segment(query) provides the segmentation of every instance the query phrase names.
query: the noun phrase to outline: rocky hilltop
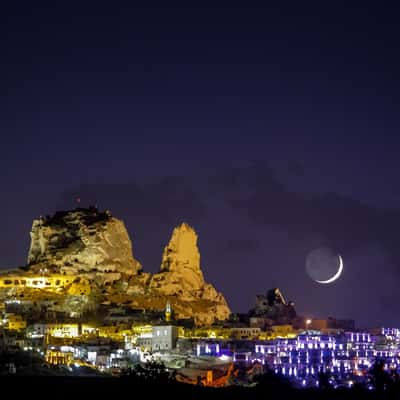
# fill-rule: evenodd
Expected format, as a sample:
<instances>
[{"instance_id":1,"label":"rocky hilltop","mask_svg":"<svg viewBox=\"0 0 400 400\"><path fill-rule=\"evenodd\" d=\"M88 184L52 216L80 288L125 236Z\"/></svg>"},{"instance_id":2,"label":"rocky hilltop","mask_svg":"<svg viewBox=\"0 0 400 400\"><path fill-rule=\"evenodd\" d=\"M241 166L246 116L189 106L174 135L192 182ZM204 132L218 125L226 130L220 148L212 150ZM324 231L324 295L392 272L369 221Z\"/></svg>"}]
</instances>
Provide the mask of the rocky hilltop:
<instances>
[{"instance_id":1,"label":"rocky hilltop","mask_svg":"<svg viewBox=\"0 0 400 400\"><path fill-rule=\"evenodd\" d=\"M78 274L84 272L116 272L126 275L136 274L143 269L139 262L133 258L132 245L123 222L111 216L109 212L99 212L96 208L92 207L87 209L78 209L67 212L58 212L53 216L34 220L31 231L31 243L28 258L28 265L33 267L44 267L53 272L69 274Z\"/></svg>"},{"instance_id":2,"label":"rocky hilltop","mask_svg":"<svg viewBox=\"0 0 400 400\"><path fill-rule=\"evenodd\" d=\"M197 235L193 229L188 225L184 223L174 229L169 244L165 247L162 258L160 273L152 275L149 284L149 291L158 293L164 296L175 297L172 302L179 313L187 316L191 315L195 316L197 322L201 324L207 324L211 323L216 319L223 320L229 317L230 311L226 302L222 294L217 292L213 286L205 281L200 266L200 255L197 243Z\"/></svg>"},{"instance_id":3,"label":"rocky hilltop","mask_svg":"<svg viewBox=\"0 0 400 400\"><path fill-rule=\"evenodd\" d=\"M292 301L286 301L279 288L274 288L267 291L266 295L257 295L255 307L248 312L250 316L266 319L268 325L278 324L282 325L287 324L291 324L296 320L297 315Z\"/></svg>"},{"instance_id":4,"label":"rocky hilltop","mask_svg":"<svg viewBox=\"0 0 400 400\"><path fill-rule=\"evenodd\" d=\"M100 212L94 207L58 212L54 216L36 219L32 225L30 246L27 266L0 276L7 279L0 280L0 296L20 296L26 299L30 291L35 292L36 299L41 293L45 297L55 293L63 298L70 296L78 297L82 304L90 304L93 308L93 298L98 303L114 305L121 305L135 309L162 311L168 301L172 305L176 318L193 318L198 325L210 324L216 320L223 320L228 318L230 311L225 299L211 284L205 282L200 265L200 255L197 243L197 235L192 227L184 223L174 229L171 238L162 255L160 273L152 274L143 272L141 264L133 257L132 244L123 222L113 217L108 211Z\"/></svg>"}]
</instances>

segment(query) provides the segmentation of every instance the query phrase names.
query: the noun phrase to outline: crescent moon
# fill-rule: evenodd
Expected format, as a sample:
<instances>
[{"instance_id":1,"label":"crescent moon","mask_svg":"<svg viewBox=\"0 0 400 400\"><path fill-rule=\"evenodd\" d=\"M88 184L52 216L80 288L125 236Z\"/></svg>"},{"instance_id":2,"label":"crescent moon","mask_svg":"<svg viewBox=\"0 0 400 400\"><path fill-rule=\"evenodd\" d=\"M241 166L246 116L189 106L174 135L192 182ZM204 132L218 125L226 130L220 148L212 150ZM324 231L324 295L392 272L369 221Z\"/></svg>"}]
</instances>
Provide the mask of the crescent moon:
<instances>
[{"instance_id":1,"label":"crescent moon","mask_svg":"<svg viewBox=\"0 0 400 400\"><path fill-rule=\"evenodd\" d=\"M339 267L337 272L334 276L327 280L316 280L316 282L323 284L328 284L333 282L339 278L343 270L343 261L341 256L339 255L338 254L339 262Z\"/></svg>"}]
</instances>

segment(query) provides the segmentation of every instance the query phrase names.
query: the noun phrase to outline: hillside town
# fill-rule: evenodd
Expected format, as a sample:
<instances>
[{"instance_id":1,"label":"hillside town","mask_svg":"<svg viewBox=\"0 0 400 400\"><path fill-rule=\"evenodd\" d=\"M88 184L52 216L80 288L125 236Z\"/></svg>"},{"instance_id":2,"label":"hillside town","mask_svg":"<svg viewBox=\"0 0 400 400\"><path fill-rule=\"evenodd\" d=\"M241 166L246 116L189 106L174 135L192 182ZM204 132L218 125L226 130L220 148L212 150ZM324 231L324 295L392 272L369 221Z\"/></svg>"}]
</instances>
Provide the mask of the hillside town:
<instances>
[{"instance_id":1,"label":"hillside town","mask_svg":"<svg viewBox=\"0 0 400 400\"><path fill-rule=\"evenodd\" d=\"M324 319L312 319L298 315L293 302L287 300L278 288L268 289L265 294L256 295L254 307L246 313L232 313L221 293L205 281L200 266L200 255L197 245L197 235L189 225L183 224L175 228L162 256L160 272L156 274L145 273L138 261L133 258L132 246L122 221L113 218L109 212L102 213L93 207L63 212L34 221L31 234L31 244L27 265L18 269L5 271L0 276L0 330L1 374L122 376L137 366L153 362L161 363L179 382L214 387L233 385L252 386L266 370L285 377L298 387L318 387L325 384L334 387L351 387L358 384L373 389L370 370L378 362L387 373L397 374L400 362L400 329L381 327L359 331L353 320L343 320L331 317Z\"/></svg>"}]
</instances>

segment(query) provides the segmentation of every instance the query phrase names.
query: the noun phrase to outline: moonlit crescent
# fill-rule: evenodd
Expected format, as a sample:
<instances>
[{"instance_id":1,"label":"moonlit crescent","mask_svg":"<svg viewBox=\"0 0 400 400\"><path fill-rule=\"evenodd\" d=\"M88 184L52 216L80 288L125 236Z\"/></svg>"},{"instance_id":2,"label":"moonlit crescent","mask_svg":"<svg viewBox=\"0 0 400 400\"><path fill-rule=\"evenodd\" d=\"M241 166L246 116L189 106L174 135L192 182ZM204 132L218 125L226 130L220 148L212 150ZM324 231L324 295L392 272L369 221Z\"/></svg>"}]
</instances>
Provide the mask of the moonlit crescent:
<instances>
[{"instance_id":1,"label":"moonlit crescent","mask_svg":"<svg viewBox=\"0 0 400 400\"><path fill-rule=\"evenodd\" d=\"M337 272L334 276L327 280L316 280L316 282L323 284L328 284L333 282L339 278L342 272L343 268L343 261L341 256L339 255L338 254L339 262L339 267Z\"/></svg>"}]
</instances>

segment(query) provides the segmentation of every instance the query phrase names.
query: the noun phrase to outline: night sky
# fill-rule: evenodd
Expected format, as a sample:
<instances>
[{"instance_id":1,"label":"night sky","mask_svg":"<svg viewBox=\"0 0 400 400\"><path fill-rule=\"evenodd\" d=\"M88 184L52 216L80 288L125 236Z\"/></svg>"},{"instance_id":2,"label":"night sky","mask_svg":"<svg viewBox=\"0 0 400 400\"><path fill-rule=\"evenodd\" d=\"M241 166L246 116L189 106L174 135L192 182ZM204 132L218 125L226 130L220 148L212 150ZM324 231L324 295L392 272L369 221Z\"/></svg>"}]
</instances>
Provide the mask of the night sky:
<instances>
[{"instance_id":1,"label":"night sky","mask_svg":"<svg viewBox=\"0 0 400 400\"><path fill-rule=\"evenodd\" d=\"M305 8L303 1L269 8L120 8L113 2L93 5L37 7L33 4L0 10L1 64L0 157L0 269L25 264L32 220L60 209L74 208L76 195L81 198L81 205L95 204L124 220L132 239L135 256L150 273L159 270L162 252L176 224L186 220L198 232L202 266L206 279L224 293L231 308L241 313L253 306L255 295L278 286L287 298L293 300L299 313L312 317L355 318L358 328L382 325L400 327L400 245L400 188L398 183L400 140L399 135L400 71L398 11L387 7L341 8L336 2ZM344 257L344 271L339 280L328 286L314 283L305 272L305 258L313 249L328 245Z\"/></svg>"}]
</instances>

